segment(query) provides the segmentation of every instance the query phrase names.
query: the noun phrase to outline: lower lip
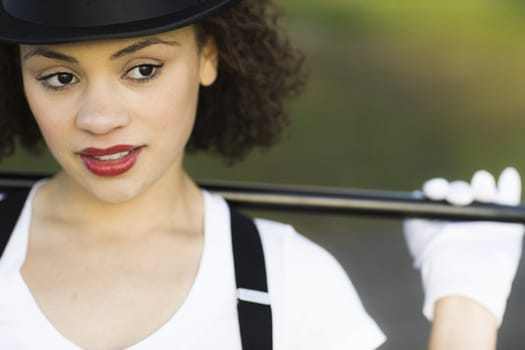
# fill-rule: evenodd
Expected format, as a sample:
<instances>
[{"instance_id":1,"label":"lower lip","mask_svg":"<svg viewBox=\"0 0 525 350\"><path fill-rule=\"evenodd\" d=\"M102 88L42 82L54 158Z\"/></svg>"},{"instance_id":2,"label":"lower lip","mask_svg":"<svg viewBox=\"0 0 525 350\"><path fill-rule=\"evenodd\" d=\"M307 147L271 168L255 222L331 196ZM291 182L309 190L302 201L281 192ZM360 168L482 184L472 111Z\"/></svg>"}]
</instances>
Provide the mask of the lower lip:
<instances>
[{"instance_id":1,"label":"lower lip","mask_svg":"<svg viewBox=\"0 0 525 350\"><path fill-rule=\"evenodd\" d=\"M84 164L89 171L95 175L103 177L112 177L120 175L125 173L132 169L136 162L141 151L141 148L133 150L129 155L117 160L104 161L96 159L96 158L83 155L80 156Z\"/></svg>"}]
</instances>

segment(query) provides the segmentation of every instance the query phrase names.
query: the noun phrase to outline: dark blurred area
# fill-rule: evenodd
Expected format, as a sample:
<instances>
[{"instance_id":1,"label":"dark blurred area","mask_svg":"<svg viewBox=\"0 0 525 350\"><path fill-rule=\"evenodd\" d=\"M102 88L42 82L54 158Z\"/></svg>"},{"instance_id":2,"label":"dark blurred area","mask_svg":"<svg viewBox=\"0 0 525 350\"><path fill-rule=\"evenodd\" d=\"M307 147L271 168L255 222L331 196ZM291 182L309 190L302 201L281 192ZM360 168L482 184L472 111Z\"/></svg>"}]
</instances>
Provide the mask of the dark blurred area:
<instances>
[{"instance_id":1,"label":"dark blurred area","mask_svg":"<svg viewBox=\"0 0 525 350\"><path fill-rule=\"evenodd\" d=\"M436 176L467 179L480 167L496 174L510 164L525 174L524 139L525 122L525 3L516 1L450 0L401 1L387 0L325 0L321 1L277 0L287 9L288 17L281 23L292 32L293 42L305 52L312 77L306 93L290 105L294 121L278 147L254 152L247 160L232 167L209 155L193 155L185 163L195 178L301 184L410 191L419 187L425 179ZM422 296L418 272L414 271L403 240L400 221L389 219L310 215L265 212L256 214L292 223L300 231L333 252L347 269L368 310L390 339L381 349L423 349L427 341L429 325L420 313ZM521 265L509 303L507 315L500 332L499 349L525 349L521 328L525 309L525 267ZM20 152L0 164L0 170L51 172L58 168L47 153L35 157Z\"/></svg>"}]
</instances>

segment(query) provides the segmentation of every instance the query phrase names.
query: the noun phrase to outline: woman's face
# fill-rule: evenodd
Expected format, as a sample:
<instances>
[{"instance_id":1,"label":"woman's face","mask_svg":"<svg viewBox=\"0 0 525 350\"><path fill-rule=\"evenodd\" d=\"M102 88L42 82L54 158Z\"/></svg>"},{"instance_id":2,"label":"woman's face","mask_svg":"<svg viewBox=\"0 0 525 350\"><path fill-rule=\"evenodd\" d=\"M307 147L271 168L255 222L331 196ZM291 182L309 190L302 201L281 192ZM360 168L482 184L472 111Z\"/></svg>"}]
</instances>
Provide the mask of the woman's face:
<instances>
[{"instance_id":1,"label":"woman's face","mask_svg":"<svg viewBox=\"0 0 525 350\"><path fill-rule=\"evenodd\" d=\"M199 48L196 42L193 26L145 37L54 45L21 45L21 63L25 93L31 109L50 150L69 177L100 199L109 202L121 202L132 198L160 180L171 176L175 180L182 172L182 162L185 146L191 133L195 118L199 86L212 84L216 77L216 50L211 40Z\"/></svg>"}]
</instances>

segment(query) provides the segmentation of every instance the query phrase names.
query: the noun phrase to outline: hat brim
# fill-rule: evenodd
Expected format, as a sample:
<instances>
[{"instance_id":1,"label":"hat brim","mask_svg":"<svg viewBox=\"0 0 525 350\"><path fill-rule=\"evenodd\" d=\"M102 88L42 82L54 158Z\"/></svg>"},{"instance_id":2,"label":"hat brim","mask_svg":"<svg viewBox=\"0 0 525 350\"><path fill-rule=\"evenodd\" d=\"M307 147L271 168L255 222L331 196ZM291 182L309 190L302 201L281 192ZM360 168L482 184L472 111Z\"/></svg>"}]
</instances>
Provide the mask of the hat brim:
<instances>
[{"instance_id":1,"label":"hat brim","mask_svg":"<svg viewBox=\"0 0 525 350\"><path fill-rule=\"evenodd\" d=\"M188 10L162 16L156 18L124 23L92 27L76 27L54 26L24 21L17 19L6 13L2 6L0 6L0 42L16 43L21 44L54 44L83 41L107 39L112 39L150 35L183 27L194 23L206 17L214 14L230 6L239 0L221 0L212 5L206 4Z\"/></svg>"}]
</instances>

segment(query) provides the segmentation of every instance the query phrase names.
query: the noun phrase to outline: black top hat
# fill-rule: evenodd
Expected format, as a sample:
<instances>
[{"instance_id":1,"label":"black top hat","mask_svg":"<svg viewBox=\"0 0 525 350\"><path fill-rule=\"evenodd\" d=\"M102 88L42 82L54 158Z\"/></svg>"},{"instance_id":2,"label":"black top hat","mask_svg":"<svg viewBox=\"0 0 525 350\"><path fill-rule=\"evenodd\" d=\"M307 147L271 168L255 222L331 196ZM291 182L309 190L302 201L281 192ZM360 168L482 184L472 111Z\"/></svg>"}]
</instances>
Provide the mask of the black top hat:
<instances>
[{"instance_id":1,"label":"black top hat","mask_svg":"<svg viewBox=\"0 0 525 350\"><path fill-rule=\"evenodd\" d=\"M1 0L0 13L0 41L25 44L47 44L99 39L129 37L153 34L174 29L191 24L234 3L239 0Z\"/></svg>"}]
</instances>

